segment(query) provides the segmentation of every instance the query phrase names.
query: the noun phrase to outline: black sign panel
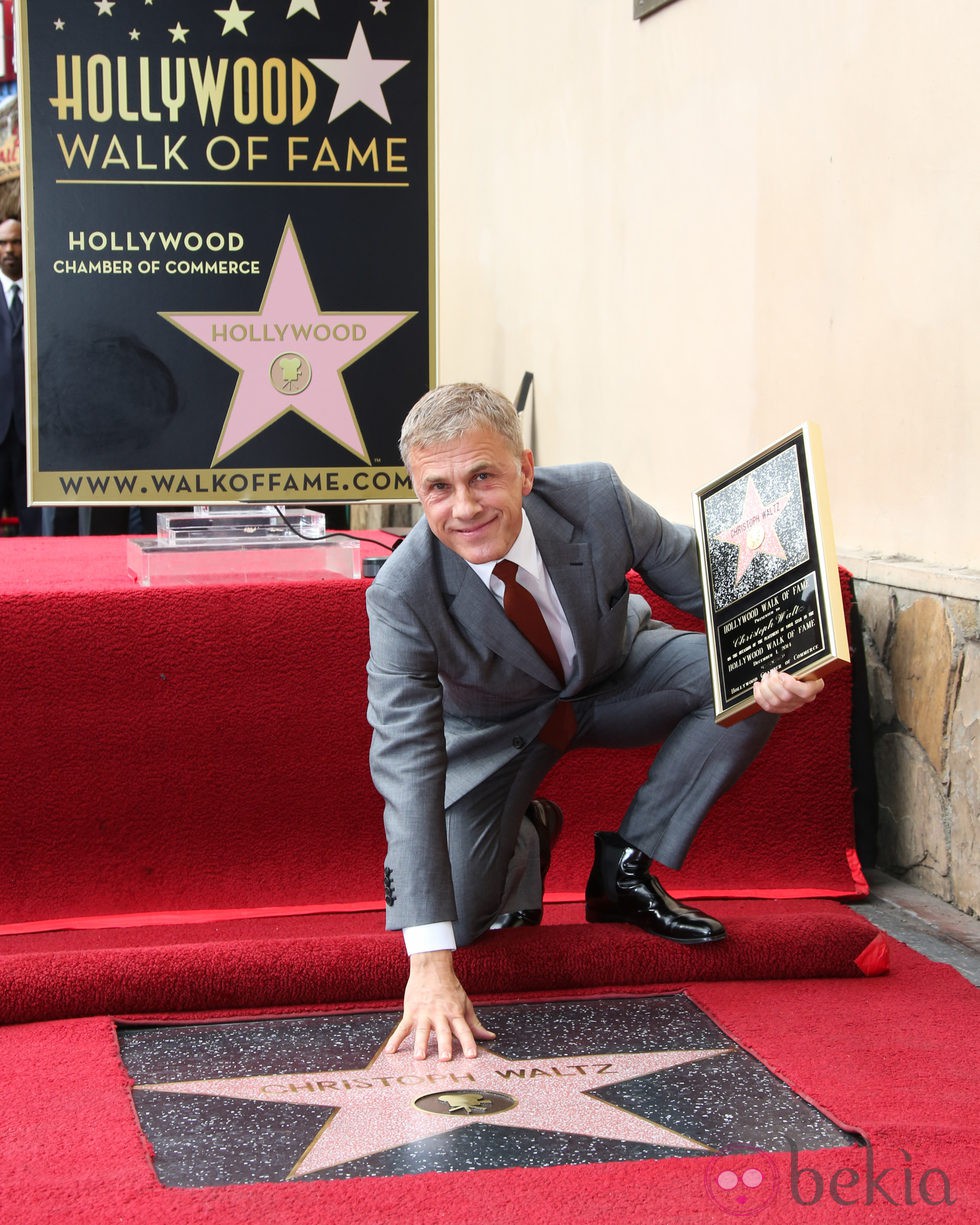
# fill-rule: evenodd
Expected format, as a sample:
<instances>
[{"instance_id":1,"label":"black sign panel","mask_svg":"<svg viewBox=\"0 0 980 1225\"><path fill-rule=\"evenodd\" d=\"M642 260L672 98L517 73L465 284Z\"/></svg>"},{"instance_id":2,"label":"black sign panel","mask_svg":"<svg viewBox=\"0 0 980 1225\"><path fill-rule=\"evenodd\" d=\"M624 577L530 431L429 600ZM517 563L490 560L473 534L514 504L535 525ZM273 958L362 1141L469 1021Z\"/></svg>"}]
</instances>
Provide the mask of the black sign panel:
<instances>
[{"instance_id":1,"label":"black sign panel","mask_svg":"<svg viewBox=\"0 0 980 1225\"><path fill-rule=\"evenodd\" d=\"M32 500L41 503L213 504L238 501L347 502L412 496L396 450L401 419L431 382L434 348L432 0L249 0L250 8L235 0L95 0L66 6L57 0L20 0Z\"/></svg>"}]
</instances>

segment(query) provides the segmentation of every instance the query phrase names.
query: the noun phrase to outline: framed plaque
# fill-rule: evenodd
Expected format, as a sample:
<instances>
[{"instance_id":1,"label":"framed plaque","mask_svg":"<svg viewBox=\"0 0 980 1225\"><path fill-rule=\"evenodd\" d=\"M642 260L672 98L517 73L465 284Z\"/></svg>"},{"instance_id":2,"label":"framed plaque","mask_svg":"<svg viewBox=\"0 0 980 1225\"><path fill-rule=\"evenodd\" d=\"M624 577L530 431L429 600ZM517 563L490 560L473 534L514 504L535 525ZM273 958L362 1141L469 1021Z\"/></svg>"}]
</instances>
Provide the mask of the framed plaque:
<instances>
[{"instance_id":1,"label":"framed plaque","mask_svg":"<svg viewBox=\"0 0 980 1225\"><path fill-rule=\"evenodd\" d=\"M822 676L849 660L846 627L818 427L808 422L724 476L693 494L695 527L698 539L716 723L731 724L757 709L752 692L753 682L773 667L804 679Z\"/></svg>"}]
</instances>

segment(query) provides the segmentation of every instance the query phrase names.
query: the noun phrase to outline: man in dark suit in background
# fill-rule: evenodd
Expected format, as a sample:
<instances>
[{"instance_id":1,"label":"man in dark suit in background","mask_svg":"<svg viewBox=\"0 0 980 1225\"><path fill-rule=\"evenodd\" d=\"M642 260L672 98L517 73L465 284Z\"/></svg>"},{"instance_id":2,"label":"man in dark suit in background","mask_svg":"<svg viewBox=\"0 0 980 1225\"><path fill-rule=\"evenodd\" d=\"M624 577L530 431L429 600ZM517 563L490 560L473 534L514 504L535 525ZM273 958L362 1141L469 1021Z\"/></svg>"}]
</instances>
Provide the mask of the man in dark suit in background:
<instances>
[{"instance_id":1,"label":"man in dark suit in background","mask_svg":"<svg viewBox=\"0 0 980 1225\"><path fill-rule=\"evenodd\" d=\"M0 305L0 506L18 517L20 535L41 535L41 508L29 508L27 502L27 480L24 336L24 296L21 222L9 216L0 223L0 287L2 294Z\"/></svg>"},{"instance_id":2,"label":"man in dark suit in background","mask_svg":"<svg viewBox=\"0 0 980 1225\"><path fill-rule=\"evenodd\" d=\"M656 937L702 945L725 937L719 921L670 897L649 870L653 860L678 868L704 815L758 753L779 716L814 700L824 684L773 672L756 681L754 696L761 711L728 728L715 725L705 637L652 621L647 601L630 593L627 574L637 570L649 587L682 609L703 612L694 530L670 523L626 488L606 463L572 465L536 471L514 408L503 396L479 385L459 384L435 389L418 401L403 425L400 448L425 516L388 560L367 593L371 638L368 686L373 781L385 800L387 926L403 930L410 966L403 1018L386 1047L392 1052L414 1031L415 1058L422 1058L434 1033L440 1059L450 1059L455 1038L466 1056L476 1055L476 1038L490 1038L454 972L452 950L491 929L540 922L543 879L562 817L554 803L534 797L537 786L567 748L662 745L625 815L596 812L595 862L585 891L588 922L628 922Z\"/></svg>"}]
</instances>

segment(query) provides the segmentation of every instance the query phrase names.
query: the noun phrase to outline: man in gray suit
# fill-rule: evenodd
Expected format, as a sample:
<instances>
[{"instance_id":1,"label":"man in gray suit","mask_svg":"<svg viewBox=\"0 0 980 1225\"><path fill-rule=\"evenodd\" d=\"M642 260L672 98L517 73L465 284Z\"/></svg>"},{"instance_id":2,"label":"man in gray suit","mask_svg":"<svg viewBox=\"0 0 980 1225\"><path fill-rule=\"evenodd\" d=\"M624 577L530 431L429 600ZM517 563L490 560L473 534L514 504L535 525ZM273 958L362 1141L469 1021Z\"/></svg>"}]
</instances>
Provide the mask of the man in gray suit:
<instances>
[{"instance_id":1,"label":"man in gray suit","mask_svg":"<svg viewBox=\"0 0 980 1225\"><path fill-rule=\"evenodd\" d=\"M815 699L824 683L768 673L753 691L761 712L726 729L715 725L705 639L653 621L646 600L630 593L626 574L635 569L651 589L682 609L703 611L694 532L668 522L623 486L610 466L594 463L535 471L514 407L501 395L479 385L459 384L436 388L417 402L403 425L400 447L425 515L383 567L367 594L371 636L368 685L373 780L385 801L387 926L403 930L410 964L403 1016L386 1049L393 1051L414 1031L414 1056L424 1058L432 1034L441 1060L451 1059L454 1036L466 1056L476 1055L476 1040L490 1038L453 970L453 950L493 928L540 922L544 874L562 821L556 806L533 796L540 781L569 747L662 745L617 830L596 833L596 858L586 889L586 918L592 922L629 922L656 936L694 945L724 938L720 922L671 898L649 870L652 860L678 868L710 804L739 776L766 741L777 717Z\"/></svg>"}]
</instances>

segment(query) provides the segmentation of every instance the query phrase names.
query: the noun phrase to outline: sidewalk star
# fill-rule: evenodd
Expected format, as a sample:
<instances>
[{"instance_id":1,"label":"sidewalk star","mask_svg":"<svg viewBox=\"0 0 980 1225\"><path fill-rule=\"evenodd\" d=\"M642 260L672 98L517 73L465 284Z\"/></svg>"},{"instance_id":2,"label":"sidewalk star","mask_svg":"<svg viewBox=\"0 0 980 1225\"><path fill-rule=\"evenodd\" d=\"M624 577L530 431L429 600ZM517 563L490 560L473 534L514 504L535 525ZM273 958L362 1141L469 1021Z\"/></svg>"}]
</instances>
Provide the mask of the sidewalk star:
<instances>
[{"instance_id":1,"label":"sidewalk star","mask_svg":"<svg viewBox=\"0 0 980 1225\"><path fill-rule=\"evenodd\" d=\"M576 1134L653 1145L665 1145L699 1155L713 1151L701 1143L593 1095L592 1090L727 1053L725 1048L582 1056L572 1060L505 1058L482 1047L476 1059L435 1065L418 1063L405 1054L387 1055L381 1048L365 1067L328 1072L270 1075L139 1085L138 1090L226 1097L330 1108L334 1111L288 1175L295 1179L369 1155L475 1124Z\"/></svg>"}]
</instances>

